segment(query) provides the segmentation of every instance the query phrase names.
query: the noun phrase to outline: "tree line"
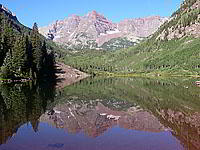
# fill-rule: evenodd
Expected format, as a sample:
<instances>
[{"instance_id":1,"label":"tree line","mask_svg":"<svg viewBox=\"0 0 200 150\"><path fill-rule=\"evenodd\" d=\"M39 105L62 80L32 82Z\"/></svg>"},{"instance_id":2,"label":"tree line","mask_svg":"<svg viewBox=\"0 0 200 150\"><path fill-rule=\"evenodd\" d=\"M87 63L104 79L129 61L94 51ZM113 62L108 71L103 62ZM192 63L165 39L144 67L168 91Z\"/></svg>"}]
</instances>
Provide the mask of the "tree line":
<instances>
[{"instance_id":1,"label":"tree line","mask_svg":"<svg viewBox=\"0 0 200 150\"><path fill-rule=\"evenodd\" d=\"M12 22L3 18L3 15L0 14L0 72L1 78L6 79L24 78L39 79L49 77L55 77L54 72L54 65L55 61L54 56L54 52L47 49L45 40L41 36L38 31L38 28L36 23L34 23L32 30L31 29L29 33L20 33L16 32L12 25Z\"/></svg>"}]
</instances>

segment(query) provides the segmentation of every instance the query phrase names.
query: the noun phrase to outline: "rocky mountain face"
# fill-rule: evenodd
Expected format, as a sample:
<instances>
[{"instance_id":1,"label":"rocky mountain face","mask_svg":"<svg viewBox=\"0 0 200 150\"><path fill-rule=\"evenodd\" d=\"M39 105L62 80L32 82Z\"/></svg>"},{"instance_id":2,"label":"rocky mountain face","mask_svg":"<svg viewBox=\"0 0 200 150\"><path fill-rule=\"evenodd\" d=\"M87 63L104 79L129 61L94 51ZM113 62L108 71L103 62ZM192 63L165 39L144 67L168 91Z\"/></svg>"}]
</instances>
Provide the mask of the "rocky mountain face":
<instances>
[{"instance_id":1,"label":"rocky mountain face","mask_svg":"<svg viewBox=\"0 0 200 150\"><path fill-rule=\"evenodd\" d=\"M118 23L114 23L95 11L93 11L84 16L73 15L63 20L58 20L50 25L39 29L40 33L58 43L64 45L69 49L101 49L105 48L110 49L125 48L136 43L141 39L147 37L155 32L168 18L163 18L158 16L154 16L150 17L134 19L126 19ZM112 40L115 42L110 42Z\"/></svg>"},{"instance_id":2,"label":"rocky mountain face","mask_svg":"<svg viewBox=\"0 0 200 150\"><path fill-rule=\"evenodd\" d=\"M5 14L14 20L17 21L17 18L15 14L13 13L8 9L1 4L0 5L0 13L4 13Z\"/></svg>"},{"instance_id":3,"label":"rocky mountain face","mask_svg":"<svg viewBox=\"0 0 200 150\"><path fill-rule=\"evenodd\" d=\"M200 37L200 0L185 0L181 5L179 9L174 13L173 14L169 20L165 22L161 28L160 27L159 34L157 35L157 39L164 40L180 39L181 38L187 36L192 36L196 38Z\"/></svg>"},{"instance_id":4,"label":"rocky mountain face","mask_svg":"<svg viewBox=\"0 0 200 150\"><path fill-rule=\"evenodd\" d=\"M2 17L2 19L1 17L2 21L9 22L14 31L18 34L25 33L28 31L29 33L30 29L22 25L18 20L15 14L7 8L1 4L0 5L0 13ZM0 26L0 29L4 28L2 27L4 26Z\"/></svg>"}]
</instances>

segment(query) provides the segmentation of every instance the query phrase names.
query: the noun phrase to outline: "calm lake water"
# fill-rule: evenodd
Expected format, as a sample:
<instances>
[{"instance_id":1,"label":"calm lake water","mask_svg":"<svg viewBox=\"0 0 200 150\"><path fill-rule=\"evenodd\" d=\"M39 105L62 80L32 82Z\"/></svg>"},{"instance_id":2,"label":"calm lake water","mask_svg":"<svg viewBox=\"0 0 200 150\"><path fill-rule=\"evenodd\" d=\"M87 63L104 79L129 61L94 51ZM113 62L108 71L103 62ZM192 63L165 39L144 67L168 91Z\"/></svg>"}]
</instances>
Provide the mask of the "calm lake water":
<instances>
[{"instance_id":1,"label":"calm lake water","mask_svg":"<svg viewBox=\"0 0 200 150\"><path fill-rule=\"evenodd\" d=\"M179 78L167 79L124 78L95 78L91 79L87 79L66 87L62 90L58 89L52 84L44 84L30 83L11 85L0 85L0 150L200 150L200 88L193 83L197 80L191 79L183 79Z\"/></svg>"}]
</instances>

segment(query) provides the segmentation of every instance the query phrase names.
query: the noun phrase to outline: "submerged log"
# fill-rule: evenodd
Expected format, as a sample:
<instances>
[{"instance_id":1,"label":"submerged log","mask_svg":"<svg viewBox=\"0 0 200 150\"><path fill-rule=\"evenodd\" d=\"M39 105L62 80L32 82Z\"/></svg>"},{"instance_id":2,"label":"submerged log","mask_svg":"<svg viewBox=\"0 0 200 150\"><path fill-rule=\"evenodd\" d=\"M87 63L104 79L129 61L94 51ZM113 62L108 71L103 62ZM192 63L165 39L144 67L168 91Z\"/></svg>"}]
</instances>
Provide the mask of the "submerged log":
<instances>
[{"instance_id":1,"label":"submerged log","mask_svg":"<svg viewBox=\"0 0 200 150\"><path fill-rule=\"evenodd\" d=\"M11 79L5 80L1 80L0 83L14 83L27 82L33 80L30 78L25 78L27 79L23 78L25 79Z\"/></svg>"}]
</instances>

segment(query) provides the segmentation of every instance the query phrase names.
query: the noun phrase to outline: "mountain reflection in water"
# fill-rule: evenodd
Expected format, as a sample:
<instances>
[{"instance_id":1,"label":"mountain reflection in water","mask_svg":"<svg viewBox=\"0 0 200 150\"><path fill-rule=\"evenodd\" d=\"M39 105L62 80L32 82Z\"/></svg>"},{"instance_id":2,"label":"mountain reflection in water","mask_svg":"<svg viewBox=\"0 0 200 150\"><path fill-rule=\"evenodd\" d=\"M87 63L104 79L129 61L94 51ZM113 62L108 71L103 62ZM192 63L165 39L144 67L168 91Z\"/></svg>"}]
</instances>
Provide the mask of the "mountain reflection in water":
<instances>
[{"instance_id":1,"label":"mountain reflection in water","mask_svg":"<svg viewBox=\"0 0 200 150\"><path fill-rule=\"evenodd\" d=\"M87 136L94 137L100 136L102 134L108 129L118 125L119 127L128 129L145 131L154 132L159 132L164 131L165 128L160 123L157 118L148 112L140 109L138 111L137 107L133 107L127 108L127 111L116 111L106 107L99 101L94 101L82 102L84 101L78 103L68 102L64 104L57 105L54 109L55 113L51 115L47 113L41 116L40 121L43 122L47 122L57 127L58 128L62 128L67 129L68 132L73 133L78 133L83 130Z\"/></svg>"},{"instance_id":2,"label":"mountain reflection in water","mask_svg":"<svg viewBox=\"0 0 200 150\"><path fill-rule=\"evenodd\" d=\"M199 88L194 85L195 80L175 79L162 79L156 80L152 79L130 78L94 78L84 80L78 83L68 86L61 90L54 88L54 85L31 83L12 85L0 85L1 92L0 97L0 149L4 150L43 149L96 149L124 149L152 150L156 149L165 150L200 150L200 99Z\"/></svg>"}]
</instances>

